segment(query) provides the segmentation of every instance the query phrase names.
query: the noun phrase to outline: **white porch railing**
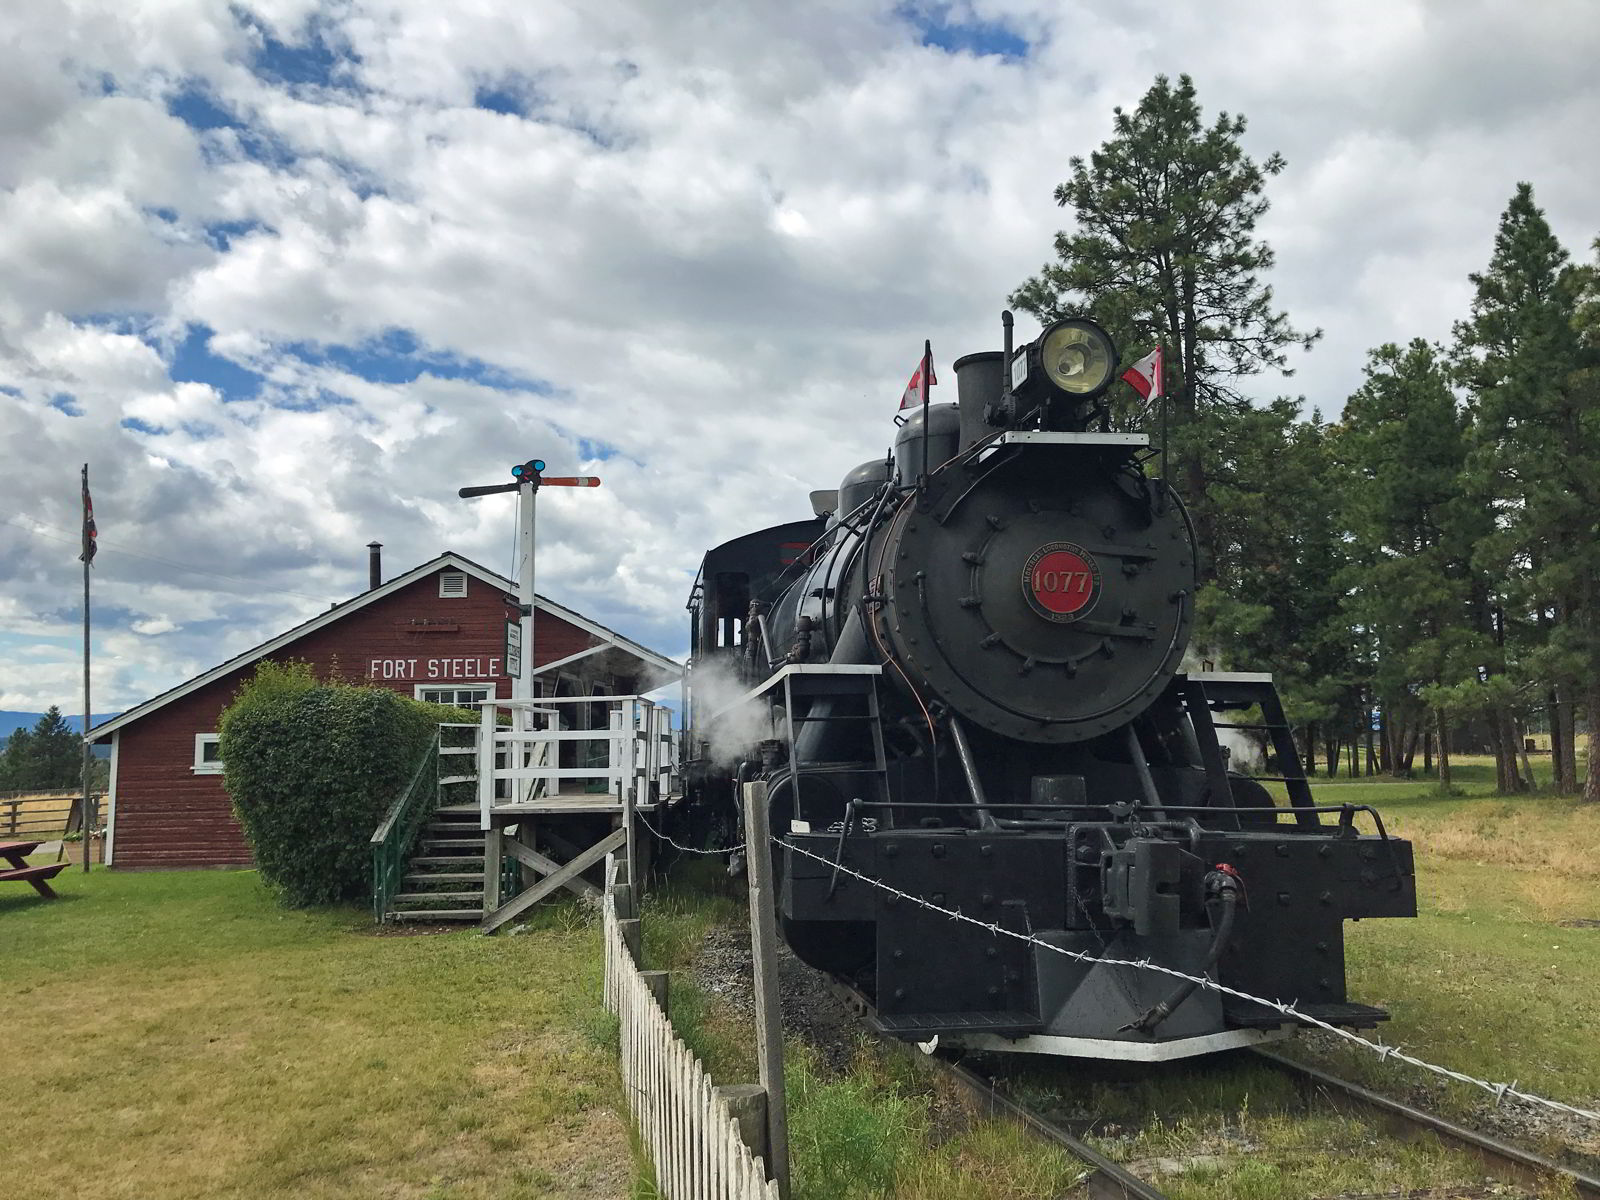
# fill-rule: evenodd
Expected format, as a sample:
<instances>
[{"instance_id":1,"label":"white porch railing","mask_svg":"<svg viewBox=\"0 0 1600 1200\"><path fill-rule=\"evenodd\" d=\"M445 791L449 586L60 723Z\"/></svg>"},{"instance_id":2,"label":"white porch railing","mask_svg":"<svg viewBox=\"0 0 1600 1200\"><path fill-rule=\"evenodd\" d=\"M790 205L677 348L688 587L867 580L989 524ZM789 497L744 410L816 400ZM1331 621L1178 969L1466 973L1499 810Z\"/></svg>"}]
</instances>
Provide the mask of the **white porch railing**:
<instances>
[{"instance_id":1,"label":"white porch railing","mask_svg":"<svg viewBox=\"0 0 1600 1200\"><path fill-rule=\"evenodd\" d=\"M671 726L671 711L641 696L573 696L530 700L498 699L479 701L482 713L476 745L478 794L482 828L491 828L493 811L554 799L563 793L574 798L596 783L605 785L594 791L641 807L655 804L677 790L678 735ZM606 726L587 729L561 728L566 705L606 705ZM590 752L587 765L560 766L562 743L603 747L600 753ZM511 724L499 724L501 709L510 713Z\"/></svg>"}]
</instances>

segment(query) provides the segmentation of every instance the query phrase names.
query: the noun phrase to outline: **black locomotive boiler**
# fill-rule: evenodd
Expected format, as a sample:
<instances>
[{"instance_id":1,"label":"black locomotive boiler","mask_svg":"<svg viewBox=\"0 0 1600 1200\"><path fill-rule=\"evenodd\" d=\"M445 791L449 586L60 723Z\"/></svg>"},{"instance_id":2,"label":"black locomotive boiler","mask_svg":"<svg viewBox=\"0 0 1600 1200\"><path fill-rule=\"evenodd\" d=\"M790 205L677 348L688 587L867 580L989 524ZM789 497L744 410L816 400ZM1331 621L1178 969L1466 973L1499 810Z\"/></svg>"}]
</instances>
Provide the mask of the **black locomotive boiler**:
<instances>
[{"instance_id":1,"label":"black locomotive boiler","mask_svg":"<svg viewBox=\"0 0 1600 1200\"><path fill-rule=\"evenodd\" d=\"M1412 852L1364 805L1315 805L1269 676L1181 670L1193 618L1198 549L1183 503L1162 479L1145 474L1148 437L1110 429L1107 395L1119 358L1106 332L1088 320L1062 320L1013 353L1007 314L1005 351L971 354L954 363L959 403L928 406L901 426L891 454L849 470L837 491L813 493L814 518L750 533L708 552L692 597L688 787L693 809L723 811L732 838L739 784L766 781L782 930L797 956L866 990L891 1032L924 1043L1128 1059L1172 1059L1286 1035L1294 1025L1278 1011L1118 959L1166 966L1346 1027L1370 1026L1387 1014L1346 999L1343 921L1416 914ZM1217 730L1253 730L1272 744L1289 803L1278 805L1260 781L1230 770ZM861 877L1030 940L1010 937L895 896Z\"/></svg>"}]
</instances>

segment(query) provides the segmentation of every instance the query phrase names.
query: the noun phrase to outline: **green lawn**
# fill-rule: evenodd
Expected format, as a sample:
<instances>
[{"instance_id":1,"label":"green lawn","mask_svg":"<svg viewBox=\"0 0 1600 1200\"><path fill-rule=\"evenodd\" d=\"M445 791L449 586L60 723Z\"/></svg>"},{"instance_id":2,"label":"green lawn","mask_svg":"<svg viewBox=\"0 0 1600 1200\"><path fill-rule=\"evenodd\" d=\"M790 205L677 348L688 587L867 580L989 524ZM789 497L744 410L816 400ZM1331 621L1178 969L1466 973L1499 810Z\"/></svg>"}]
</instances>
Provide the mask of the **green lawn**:
<instances>
[{"instance_id":1,"label":"green lawn","mask_svg":"<svg viewBox=\"0 0 1600 1200\"><path fill-rule=\"evenodd\" d=\"M1376 782L1337 790L1316 784L1319 798L1330 801L1359 798L1379 805L1392 831L1415 842L1420 919L1367 921L1346 926L1351 996L1384 1005L1394 1013L1382 1036L1427 1059L1591 1108L1600 1102L1600 1041L1594 1032L1600 997L1600 809L1564 796L1538 795L1510 798L1492 796L1492 764L1471 759L1457 771L1467 777L1464 796L1440 796L1429 781ZM1337 1055L1340 1066L1392 1089L1425 1084L1411 1070L1381 1064L1354 1047ZM1483 1096L1470 1089L1425 1085L1434 1102L1457 1111L1482 1110ZM1582 1143L1600 1153L1600 1129Z\"/></svg>"},{"instance_id":2,"label":"green lawn","mask_svg":"<svg viewBox=\"0 0 1600 1200\"><path fill-rule=\"evenodd\" d=\"M91 873L72 869L55 880L63 899L47 903L17 884L0 891L0 986L6 1059L0 1158L8 1178L34 1194L91 1197L414 1197L436 1200L476 1197L621 1197L630 1192L635 1172L614 1060L597 1015L601 964L598 928L570 906L549 907L522 935L485 938L469 930L426 936L378 935L361 911L282 911L251 872Z\"/></svg>"}]
</instances>

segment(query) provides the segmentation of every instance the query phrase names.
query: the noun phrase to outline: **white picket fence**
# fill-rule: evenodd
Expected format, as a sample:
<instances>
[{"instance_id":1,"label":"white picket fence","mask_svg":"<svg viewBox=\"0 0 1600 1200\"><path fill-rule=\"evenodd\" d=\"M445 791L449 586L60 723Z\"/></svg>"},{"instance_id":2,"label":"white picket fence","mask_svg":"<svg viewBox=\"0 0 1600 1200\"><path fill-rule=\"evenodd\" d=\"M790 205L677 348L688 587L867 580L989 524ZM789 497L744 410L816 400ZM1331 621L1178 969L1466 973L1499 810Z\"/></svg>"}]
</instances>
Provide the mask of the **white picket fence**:
<instances>
[{"instance_id":1,"label":"white picket fence","mask_svg":"<svg viewBox=\"0 0 1600 1200\"><path fill-rule=\"evenodd\" d=\"M779 1200L778 1184L766 1180L763 1161L747 1148L729 1111L716 1094L713 1083L696 1057L680 1040L642 977L619 928L613 895L604 896L605 975L604 1003L619 1018L622 1080L630 1109L654 1164L659 1194L667 1200Z\"/></svg>"}]
</instances>

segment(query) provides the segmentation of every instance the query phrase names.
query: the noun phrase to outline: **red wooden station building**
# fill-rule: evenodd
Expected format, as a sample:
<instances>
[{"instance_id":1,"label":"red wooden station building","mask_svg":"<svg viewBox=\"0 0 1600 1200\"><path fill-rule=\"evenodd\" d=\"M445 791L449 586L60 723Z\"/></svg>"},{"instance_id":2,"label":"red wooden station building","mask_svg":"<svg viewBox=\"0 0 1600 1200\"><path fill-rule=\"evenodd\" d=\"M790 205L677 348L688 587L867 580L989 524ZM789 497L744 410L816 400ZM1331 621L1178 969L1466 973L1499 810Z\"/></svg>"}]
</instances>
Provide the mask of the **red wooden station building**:
<instances>
[{"instance_id":1,"label":"red wooden station building","mask_svg":"<svg viewBox=\"0 0 1600 1200\"><path fill-rule=\"evenodd\" d=\"M319 675L385 687L422 699L458 705L513 695L504 660L507 622L517 620L516 584L472 561L448 552L384 583L374 543L369 590L94 728L90 738L111 745L105 862L120 869L249 865L250 853L224 787L217 741L217 718L258 662L269 659L310 662ZM641 694L679 679L681 665L540 595L535 601L534 695L567 697ZM574 704L572 721L584 727L590 705Z\"/></svg>"}]
</instances>

